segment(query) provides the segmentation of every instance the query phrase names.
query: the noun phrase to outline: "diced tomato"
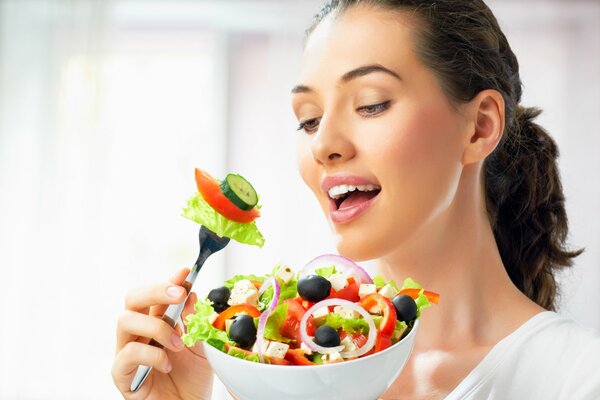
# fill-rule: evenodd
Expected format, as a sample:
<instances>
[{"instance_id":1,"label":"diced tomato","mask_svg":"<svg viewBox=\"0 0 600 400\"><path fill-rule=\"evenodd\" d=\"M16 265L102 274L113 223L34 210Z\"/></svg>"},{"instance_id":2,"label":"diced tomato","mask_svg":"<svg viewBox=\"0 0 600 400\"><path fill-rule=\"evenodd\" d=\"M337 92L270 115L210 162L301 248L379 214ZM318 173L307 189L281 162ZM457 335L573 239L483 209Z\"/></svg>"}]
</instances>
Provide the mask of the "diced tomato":
<instances>
[{"instance_id":1,"label":"diced tomato","mask_svg":"<svg viewBox=\"0 0 600 400\"><path fill-rule=\"evenodd\" d=\"M285 359L295 365L315 365L315 363L309 360L305 355L304 351L300 349L291 349L291 348L286 352Z\"/></svg>"},{"instance_id":2,"label":"diced tomato","mask_svg":"<svg viewBox=\"0 0 600 400\"><path fill-rule=\"evenodd\" d=\"M329 298L335 298L344 299L353 302L358 302L360 299L358 294L359 290L359 285L355 281L354 277L349 277L347 286L342 289L338 291L331 289L331 294L330 292Z\"/></svg>"},{"instance_id":3,"label":"diced tomato","mask_svg":"<svg viewBox=\"0 0 600 400\"><path fill-rule=\"evenodd\" d=\"M299 347L301 342L300 327L300 322L306 311L299 302L293 299L288 299L281 304L287 304L287 310L286 319L279 330L282 335L288 338L295 340L295 343L289 344ZM314 336L316 325L313 317L311 315L307 321L307 332L309 336Z\"/></svg>"},{"instance_id":4,"label":"diced tomato","mask_svg":"<svg viewBox=\"0 0 600 400\"><path fill-rule=\"evenodd\" d=\"M425 290L424 289L423 293L427 298L429 301L435 304L438 304L440 295L437 293L431 291ZM401 290L398 294L406 294L413 298L414 299L418 298L421 289L411 288L409 289L405 289Z\"/></svg>"},{"instance_id":5,"label":"diced tomato","mask_svg":"<svg viewBox=\"0 0 600 400\"><path fill-rule=\"evenodd\" d=\"M251 222L261 215L257 208L246 211L240 209L223 194L221 190L219 181L200 169L196 168L195 171L195 177L198 190L206 202L220 214L229 219L236 222L245 223Z\"/></svg>"},{"instance_id":6,"label":"diced tomato","mask_svg":"<svg viewBox=\"0 0 600 400\"><path fill-rule=\"evenodd\" d=\"M343 330L340 334L340 339L342 340L347 336L349 336L357 348L361 348L367 341L367 336L361 333L358 333L348 334L344 331Z\"/></svg>"},{"instance_id":7,"label":"diced tomato","mask_svg":"<svg viewBox=\"0 0 600 400\"><path fill-rule=\"evenodd\" d=\"M213 322L213 326L218 329L225 330L225 320L233 318L237 314L244 313L249 315L253 317L260 317L261 313L257 308L249 304L240 304L229 307L219 314L215 321Z\"/></svg>"},{"instance_id":8,"label":"diced tomato","mask_svg":"<svg viewBox=\"0 0 600 400\"><path fill-rule=\"evenodd\" d=\"M262 282L254 280L251 280L251 282L256 289L260 289L262 285Z\"/></svg>"},{"instance_id":9,"label":"diced tomato","mask_svg":"<svg viewBox=\"0 0 600 400\"><path fill-rule=\"evenodd\" d=\"M299 296L293 299L293 300L297 302L306 310L307 310L312 307L316 303L308 301L309 300L305 300L301 297Z\"/></svg>"},{"instance_id":10,"label":"diced tomato","mask_svg":"<svg viewBox=\"0 0 600 400\"><path fill-rule=\"evenodd\" d=\"M373 293L363 298L359 303L362 306L367 310L370 310L373 306L378 305L383 311L383 318L379 327L379 331L381 335L391 337L396 325L397 316L395 308L390 299L377 293Z\"/></svg>"}]
</instances>

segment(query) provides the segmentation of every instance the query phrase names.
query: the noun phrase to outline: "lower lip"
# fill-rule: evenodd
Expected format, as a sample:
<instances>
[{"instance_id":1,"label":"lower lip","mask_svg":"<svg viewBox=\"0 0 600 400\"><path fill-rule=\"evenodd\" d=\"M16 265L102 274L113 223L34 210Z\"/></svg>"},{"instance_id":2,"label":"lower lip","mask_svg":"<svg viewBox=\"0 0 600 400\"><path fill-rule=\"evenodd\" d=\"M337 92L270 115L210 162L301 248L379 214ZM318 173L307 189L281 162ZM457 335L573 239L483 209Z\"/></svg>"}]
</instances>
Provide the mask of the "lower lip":
<instances>
[{"instance_id":1,"label":"lower lip","mask_svg":"<svg viewBox=\"0 0 600 400\"><path fill-rule=\"evenodd\" d=\"M369 200L355 206L340 210L337 209L336 205L334 200L330 199L329 208L329 214L332 221L337 224L343 224L348 223L357 218L361 215L366 212L378 197L380 193L374 197Z\"/></svg>"}]
</instances>

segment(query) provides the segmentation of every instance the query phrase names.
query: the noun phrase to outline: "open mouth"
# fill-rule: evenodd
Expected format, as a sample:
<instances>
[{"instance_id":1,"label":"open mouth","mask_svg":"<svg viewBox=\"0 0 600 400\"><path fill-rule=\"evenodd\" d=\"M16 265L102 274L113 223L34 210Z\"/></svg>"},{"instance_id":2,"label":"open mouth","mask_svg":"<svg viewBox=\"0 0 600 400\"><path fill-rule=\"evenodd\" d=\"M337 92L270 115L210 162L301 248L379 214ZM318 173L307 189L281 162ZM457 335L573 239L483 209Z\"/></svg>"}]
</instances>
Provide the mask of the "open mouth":
<instances>
[{"instance_id":1,"label":"open mouth","mask_svg":"<svg viewBox=\"0 0 600 400\"><path fill-rule=\"evenodd\" d=\"M367 202L377 196L381 192L381 187L377 185L360 185L356 186L352 185L339 185L331 188L328 192L330 198L335 205L335 210L342 210L355 207Z\"/></svg>"}]
</instances>

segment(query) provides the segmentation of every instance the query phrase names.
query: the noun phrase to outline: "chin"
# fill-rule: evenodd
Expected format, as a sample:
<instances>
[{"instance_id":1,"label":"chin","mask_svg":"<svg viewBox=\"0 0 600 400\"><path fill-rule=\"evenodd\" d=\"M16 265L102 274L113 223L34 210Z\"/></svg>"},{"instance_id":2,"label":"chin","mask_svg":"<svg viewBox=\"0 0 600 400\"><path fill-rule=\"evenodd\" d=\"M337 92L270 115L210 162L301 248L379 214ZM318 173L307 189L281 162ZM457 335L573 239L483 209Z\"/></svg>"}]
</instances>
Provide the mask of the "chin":
<instances>
[{"instance_id":1,"label":"chin","mask_svg":"<svg viewBox=\"0 0 600 400\"><path fill-rule=\"evenodd\" d=\"M348 233L341 234L338 232L336 233L335 242L336 247L339 254L352 260L358 262L376 259L384 256L385 253L383 249L380 245L381 243L377 239L364 234L364 230L357 235L352 235Z\"/></svg>"}]
</instances>

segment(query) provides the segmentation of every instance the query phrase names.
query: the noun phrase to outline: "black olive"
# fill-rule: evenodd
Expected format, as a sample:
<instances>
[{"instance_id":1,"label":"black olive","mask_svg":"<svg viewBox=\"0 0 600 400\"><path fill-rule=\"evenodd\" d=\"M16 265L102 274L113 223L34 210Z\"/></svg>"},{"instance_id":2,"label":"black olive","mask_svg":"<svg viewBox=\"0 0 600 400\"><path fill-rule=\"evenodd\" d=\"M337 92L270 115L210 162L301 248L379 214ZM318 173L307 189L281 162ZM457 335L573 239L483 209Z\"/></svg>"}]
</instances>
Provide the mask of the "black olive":
<instances>
[{"instance_id":1,"label":"black olive","mask_svg":"<svg viewBox=\"0 0 600 400\"><path fill-rule=\"evenodd\" d=\"M298 294L305 300L312 302L318 302L325 299L330 295L331 287L331 282L325 278L321 276L317 275L309 275L300 279L297 286Z\"/></svg>"},{"instance_id":2,"label":"black olive","mask_svg":"<svg viewBox=\"0 0 600 400\"><path fill-rule=\"evenodd\" d=\"M229 299L230 295L230 291L227 287L223 286L218 288L212 289L208 294L208 300L212 301L214 310L218 313L222 312L230 306L227 303Z\"/></svg>"},{"instance_id":3,"label":"black olive","mask_svg":"<svg viewBox=\"0 0 600 400\"><path fill-rule=\"evenodd\" d=\"M231 324L229 331L229 338L234 341L242 348L246 349L250 349L253 345L256 340L257 330L254 323L254 318L245 314L237 316Z\"/></svg>"},{"instance_id":4,"label":"black olive","mask_svg":"<svg viewBox=\"0 0 600 400\"><path fill-rule=\"evenodd\" d=\"M400 295L396 296L391 300L395 307L397 316L397 320L407 322L411 321L415 319L417 315L417 306L413 298L405 294Z\"/></svg>"},{"instance_id":5,"label":"black olive","mask_svg":"<svg viewBox=\"0 0 600 400\"><path fill-rule=\"evenodd\" d=\"M315 343L321 346L326 347L332 347L339 346L341 342L340 337L337 331L329 326L323 325L316 329L315 334Z\"/></svg>"}]
</instances>

